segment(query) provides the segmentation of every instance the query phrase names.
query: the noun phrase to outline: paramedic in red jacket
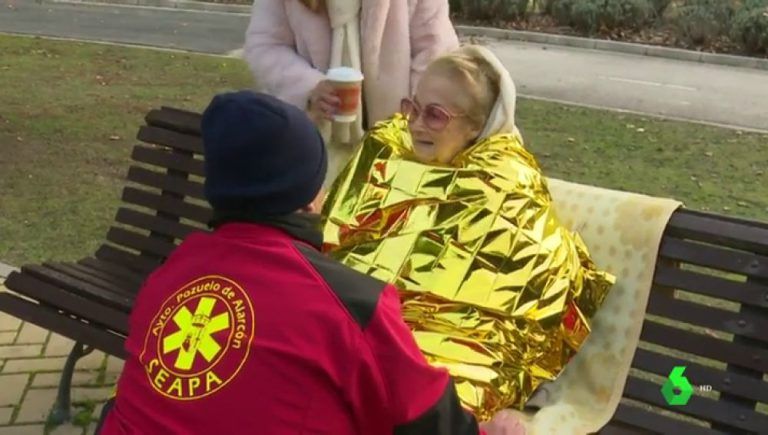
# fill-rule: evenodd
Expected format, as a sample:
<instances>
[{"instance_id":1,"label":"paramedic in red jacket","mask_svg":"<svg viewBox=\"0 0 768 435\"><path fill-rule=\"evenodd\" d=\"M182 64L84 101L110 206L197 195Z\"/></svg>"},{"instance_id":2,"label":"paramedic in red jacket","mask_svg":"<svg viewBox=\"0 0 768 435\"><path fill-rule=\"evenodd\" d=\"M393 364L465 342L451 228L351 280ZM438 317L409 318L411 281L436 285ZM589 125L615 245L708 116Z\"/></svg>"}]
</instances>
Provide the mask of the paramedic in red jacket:
<instances>
[{"instance_id":1,"label":"paramedic in red jacket","mask_svg":"<svg viewBox=\"0 0 768 435\"><path fill-rule=\"evenodd\" d=\"M131 316L125 367L118 383L116 396L107 406L100 434L363 434L479 434L476 419L461 408L453 383L445 371L429 367L401 318L397 289L326 258L317 251L322 243L315 214L317 203L327 164L325 147L314 126L302 111L263 94L244 91L216 96L202 116L202 130L206 168L205 195L214 210L213 232L191 234L168 258L148 279L138 294Z\"/></svg>"}]
</instances>

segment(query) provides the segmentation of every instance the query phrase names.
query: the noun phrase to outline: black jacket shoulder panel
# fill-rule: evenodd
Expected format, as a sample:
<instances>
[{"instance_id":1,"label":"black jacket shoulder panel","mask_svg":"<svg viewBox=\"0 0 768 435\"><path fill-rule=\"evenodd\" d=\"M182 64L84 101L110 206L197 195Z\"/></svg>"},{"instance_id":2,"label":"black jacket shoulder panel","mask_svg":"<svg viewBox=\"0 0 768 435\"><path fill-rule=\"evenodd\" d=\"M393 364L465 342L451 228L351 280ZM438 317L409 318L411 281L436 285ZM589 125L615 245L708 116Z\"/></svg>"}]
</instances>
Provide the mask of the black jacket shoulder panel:
<instances>
[{"instance_id":1,"label":"black jacket shoulder panel","mask_svg":"<svg viewBox=\"0 0 768 435\"><path fill-rule=\"evenodd\" d=\"M387 283L366 275L348 267L312 248L301 243L294 243L297 248L323 278L331 289L335 293L358 324L364 329L370 321L376 309L381 294Z\"/></svg>"}]
</instances>

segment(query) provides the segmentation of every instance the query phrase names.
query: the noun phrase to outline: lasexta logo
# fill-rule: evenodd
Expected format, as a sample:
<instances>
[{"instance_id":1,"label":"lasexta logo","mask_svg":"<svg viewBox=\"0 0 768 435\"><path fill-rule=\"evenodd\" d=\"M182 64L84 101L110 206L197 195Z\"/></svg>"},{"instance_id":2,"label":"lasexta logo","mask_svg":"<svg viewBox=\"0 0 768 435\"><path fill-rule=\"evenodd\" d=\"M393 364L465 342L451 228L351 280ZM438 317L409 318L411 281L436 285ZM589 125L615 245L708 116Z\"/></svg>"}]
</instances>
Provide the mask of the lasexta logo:
<instances>
[{"instance_id":1,"label":"lasexta logo","mask_svg":"<svg viewBox=\"0 0 768 435\"><path fill-rule=\"evenodd\" d=\"M689 401L693 393L694 389L690 382L683 374L687 366L675 366L668 376L668 380L664 383L661 389L662 394L669 405L675 406L686 405Z\"/></svg>"}]
</instances>

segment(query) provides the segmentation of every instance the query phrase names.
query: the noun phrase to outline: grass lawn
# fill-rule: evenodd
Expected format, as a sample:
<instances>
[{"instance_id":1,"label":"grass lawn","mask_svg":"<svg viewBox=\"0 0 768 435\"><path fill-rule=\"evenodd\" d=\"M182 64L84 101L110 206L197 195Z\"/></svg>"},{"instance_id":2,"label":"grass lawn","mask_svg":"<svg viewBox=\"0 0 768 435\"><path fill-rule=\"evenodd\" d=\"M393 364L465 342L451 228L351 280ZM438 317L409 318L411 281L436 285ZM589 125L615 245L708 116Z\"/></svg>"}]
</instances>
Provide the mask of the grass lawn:
<instances>
[{"instance_id":1,"label":"grass lawn","mask_svg":"<svg viewBox=\"0 0 768 435\"><path fill-rule=\"evenodd\" d=\"M49 259L73 260L92 252L102 240L115 212L135 135L145 113L151 108L168 105L201 110L216 91L249 87L253 80L241 60L140 49L0 35L0 83L4 83L0 95L0 261L16 265ZM765 219L768 214L768 136L668 121L522 99L518 106L518 122L529 146L549 175L591 184L677 198L693 208Z\"/></svg>"},{"instance_id":2,"label":"grass lawn","mask_svg":"<svg viewBox=\"0 0 768 435\"><path fill-rule=\"evenodd\" d=\"M135 135L148 110L164 105L202 110L215 92L249 86L253 82L247 69L239 60L141 49L0 35L0 81L3 85L0 100L0 261L16 265L47 259L75 259L93 252L103 238L115 212Z\"/></svg>"}]
</instances>

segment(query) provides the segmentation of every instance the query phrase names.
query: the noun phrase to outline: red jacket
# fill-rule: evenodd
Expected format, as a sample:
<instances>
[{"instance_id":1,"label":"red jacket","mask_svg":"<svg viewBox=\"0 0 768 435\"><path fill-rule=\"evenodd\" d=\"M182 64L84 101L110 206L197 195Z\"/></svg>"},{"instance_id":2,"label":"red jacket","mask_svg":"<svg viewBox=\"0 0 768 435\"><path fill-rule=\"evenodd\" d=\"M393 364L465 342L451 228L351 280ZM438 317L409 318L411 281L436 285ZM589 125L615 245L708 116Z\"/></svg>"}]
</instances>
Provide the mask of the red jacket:
<instances>
[{"instance_id":1,"label":"red jacket","mask_svg":"<svg viewBox=\"0 0 768 435\"><path fill-rule=\"evenodd\" d=\"M275 224L228 223L213 232L190 235L142 287L134 304L126 347L129 356L118 383L116 399L103 424L102 434L368 434L478 434L476 420L461 408L448 373L429 366L401 318L397 289L337 263L318 253L319 233L309 230L308 218L295 215Z\"/></svg>"}]
</instances>

